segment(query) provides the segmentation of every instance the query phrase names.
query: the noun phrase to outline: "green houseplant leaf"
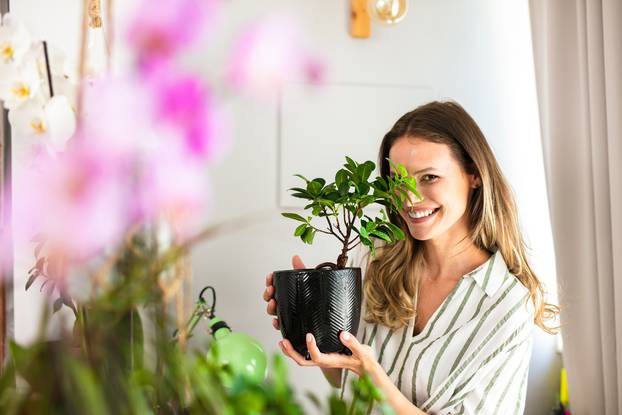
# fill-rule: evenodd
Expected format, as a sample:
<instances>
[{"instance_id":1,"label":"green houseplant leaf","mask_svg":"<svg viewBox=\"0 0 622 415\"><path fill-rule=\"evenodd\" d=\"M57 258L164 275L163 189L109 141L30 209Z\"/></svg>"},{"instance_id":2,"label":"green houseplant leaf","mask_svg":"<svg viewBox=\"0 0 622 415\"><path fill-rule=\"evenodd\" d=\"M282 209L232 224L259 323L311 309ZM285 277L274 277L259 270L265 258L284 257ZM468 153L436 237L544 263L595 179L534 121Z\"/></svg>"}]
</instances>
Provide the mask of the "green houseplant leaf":
<instances>
[{"instance_id":1,"label":"green houseplant leaf","mask_svg":"<svg viewBox=\"0 0 622 415\"><path fill-rule=\"evenodd\" d=\"M359 163L346 155L344 165L334 174L334 182L329 183L323 178L308 179L300 174L293 175L305 181L306 188L296 187L289 189L294 197L303 198L309 201L304 207L311 215L306 219L301 215L294 213L281 213L284 217L304 223L295 229L294 236L299 237L305 244L312 244L315 234L319 232L331 235L341 241L342 249L334 265L338 268L343 268L347 262L348 252L360 243L370 248L372 255L375 255L374 238L390 244L398 240L403 240L406 236L404 231L388 220L386 212L397 212L403 209L407 200L413 203L415 199L423 199L418 191L415 178L410 176L404 166L387 159L392 167L393 173L391 177L376 177L372 179L371 175L377 166L371 161ZM384 208L380 217L372 218L365 215L364 210L371 205L378 205ZM313 218L323 218L328 226L322 230L311 223Z\"/></svg>"}]
</instances>

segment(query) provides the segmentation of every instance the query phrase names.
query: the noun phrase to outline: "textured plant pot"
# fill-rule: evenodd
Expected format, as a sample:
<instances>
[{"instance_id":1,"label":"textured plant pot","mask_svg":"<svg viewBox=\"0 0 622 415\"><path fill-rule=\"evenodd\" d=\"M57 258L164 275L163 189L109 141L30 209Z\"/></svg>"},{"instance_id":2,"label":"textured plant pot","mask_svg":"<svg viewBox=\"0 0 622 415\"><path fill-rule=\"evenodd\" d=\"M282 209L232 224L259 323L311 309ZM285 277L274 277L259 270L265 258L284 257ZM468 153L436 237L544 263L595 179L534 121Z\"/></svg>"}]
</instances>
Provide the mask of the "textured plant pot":
<instances>
[{"instance_id":1,"label":"textured plant pot","mask_svg":"<svg viewBox=\"0 0 622 415\"><path fill-rule=\"evenodd\" d=\"M339 339L340 331L347 331L355 335L357 334L361 309L362 289L361 268L344 268L342 269L308 269L275 271L273 275L278 318L282 335L291 342L296 351L308 359L310 358L306 345L305 333L313 333L320 352L350 354L350 350L345 347Z\"/></svg>"}]
</instances>

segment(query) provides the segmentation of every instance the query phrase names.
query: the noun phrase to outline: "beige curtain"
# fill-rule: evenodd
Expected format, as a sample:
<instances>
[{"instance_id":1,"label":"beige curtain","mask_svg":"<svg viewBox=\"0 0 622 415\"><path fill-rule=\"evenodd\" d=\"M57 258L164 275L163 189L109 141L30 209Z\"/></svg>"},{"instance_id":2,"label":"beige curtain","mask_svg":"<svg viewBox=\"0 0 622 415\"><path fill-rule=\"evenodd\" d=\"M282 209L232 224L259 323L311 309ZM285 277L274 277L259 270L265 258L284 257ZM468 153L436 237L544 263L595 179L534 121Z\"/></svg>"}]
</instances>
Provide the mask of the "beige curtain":
<instances>
[{"instance_id":1,"label":"beige curtain","mask_svg":"<svg viewBox=\"0 0 622 415\"><path fill-rule=\"evenodd\" d=\"M572 415L595 414L622 414L622 0L530 0L533 39L551 220L553 228L560 298L564 364L567 369Z\"/></svg>"}]
</instances>

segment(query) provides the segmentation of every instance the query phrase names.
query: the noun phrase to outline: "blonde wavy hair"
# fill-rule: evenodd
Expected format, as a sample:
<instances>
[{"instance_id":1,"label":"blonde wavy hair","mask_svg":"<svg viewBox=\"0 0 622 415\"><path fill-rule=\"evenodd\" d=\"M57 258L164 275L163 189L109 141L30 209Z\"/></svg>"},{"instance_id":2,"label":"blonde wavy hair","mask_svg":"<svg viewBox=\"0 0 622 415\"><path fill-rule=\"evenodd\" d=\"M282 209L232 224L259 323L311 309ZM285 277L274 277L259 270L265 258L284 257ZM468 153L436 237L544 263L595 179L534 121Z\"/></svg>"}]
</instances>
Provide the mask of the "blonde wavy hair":
<instances>
[{"instance_id":1,"label":"blonde wavy hair","mask_svg":"<svg viewBox=\"0 0 622 415\"><path fill-rule=\"evenodd\" d=\"M559 307L545 302L545 290L527 261L525 244L520 231L516 205L512 191L500 168L492 151L479 127L470 115L458 103L435 101L419 107L401 117L384 137L379 150L380 175L386 178L389 174L389 164L386 159L393 144L401 137L417 137L436 143L446 144L465 172L478 175L482 184L471 192L467 206L470 232L469 236L477 247L493 252L497 250L503 257L509 269L529 291L535 310L534 323L546 332L553 334L557 332L558 327L549 327L545 322L555 319L559 313ZM365 321L372 323L379 323L395 329L406 326L416 313L416 302L419 271L424 264L422 242L411 237L407 225L399 214L393 213L389 215L390 221L401 228L407 236L405 240L392 244L380 244L374 258L367 256L367 268L364 284L364 296L366 303Z\"/></svg>"}]
</instances>

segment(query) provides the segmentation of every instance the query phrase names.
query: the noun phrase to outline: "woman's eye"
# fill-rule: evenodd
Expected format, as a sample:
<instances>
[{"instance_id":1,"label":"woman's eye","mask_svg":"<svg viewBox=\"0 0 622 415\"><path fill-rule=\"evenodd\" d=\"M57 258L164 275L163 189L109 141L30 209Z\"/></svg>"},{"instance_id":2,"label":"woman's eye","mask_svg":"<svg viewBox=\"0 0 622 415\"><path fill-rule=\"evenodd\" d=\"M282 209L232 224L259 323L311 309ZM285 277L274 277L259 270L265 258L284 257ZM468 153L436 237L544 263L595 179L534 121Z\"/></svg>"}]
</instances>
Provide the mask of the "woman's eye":
<instances>
[{"instance_id":1,"label":"woman's eye","mask_svg":"<svg viewBox=\"0 0 622 415\"><path fill-rule=\"evenodd\" d=\"M428 174L430 175L426 175L422 176L423 181L430 182L432 182L439 178L438 177L438 176Z\"/></svg>"}]
</instances>

